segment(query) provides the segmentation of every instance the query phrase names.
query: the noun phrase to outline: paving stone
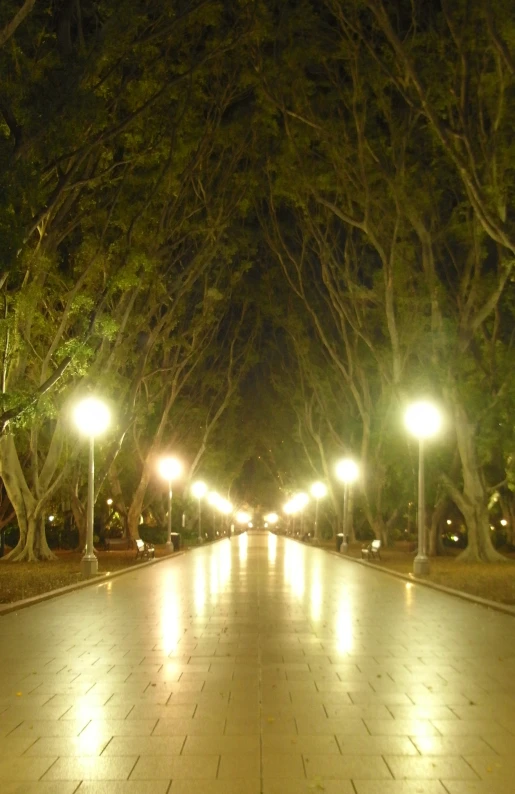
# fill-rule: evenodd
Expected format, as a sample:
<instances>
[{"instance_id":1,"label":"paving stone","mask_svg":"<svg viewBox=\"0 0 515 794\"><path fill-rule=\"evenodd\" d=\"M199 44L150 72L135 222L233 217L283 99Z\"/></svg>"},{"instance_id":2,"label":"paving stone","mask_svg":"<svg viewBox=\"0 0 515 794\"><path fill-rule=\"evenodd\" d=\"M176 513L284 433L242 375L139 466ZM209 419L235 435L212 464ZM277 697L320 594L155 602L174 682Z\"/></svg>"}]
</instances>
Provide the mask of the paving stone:
<instances>
[{"instance_id":1,"label":"paving stone","mask_svg":"<svg viewBox=\"0 0 515 794\"><path fill-rule=\"evenodd\" d=\"M38 605L3 617L0 653L0 794L290 794L513 794L515 729L515 635L512 618L416 585L408 592L404 582L317 549L262 533L219 542L117 578Z\"/></svg>"}]
</instances>

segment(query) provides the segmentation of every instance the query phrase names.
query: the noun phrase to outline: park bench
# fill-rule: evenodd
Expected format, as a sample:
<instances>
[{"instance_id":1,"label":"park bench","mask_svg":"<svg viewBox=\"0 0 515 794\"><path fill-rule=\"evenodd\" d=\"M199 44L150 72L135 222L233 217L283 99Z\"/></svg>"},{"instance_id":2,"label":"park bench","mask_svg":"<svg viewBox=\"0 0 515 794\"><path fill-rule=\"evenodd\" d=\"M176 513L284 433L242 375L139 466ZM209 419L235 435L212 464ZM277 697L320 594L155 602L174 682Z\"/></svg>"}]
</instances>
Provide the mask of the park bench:
<instances>
[{"instance_id":1,"label":"park bench","mask_svg":"<svg viewBox=\"0 0 515 794\"><path fill-rule=\"evenodd\" d=\"M381 540L376 539L372 541L369 545L361 549L361 553L362 559L375 560L381 560L380 552L381 544Z\"/></svg>"},{"instance_id":2,"label":"park bench","mask_svg":"<svg viewBox=\"0 0 515 794\"><path fill-rule=\"evenodd\" d=\"M155 549L153 545L145 542L140 539L135 539L136 549L136 561L138 558L145 559L155 558Z\"/></svg>"}]
</instances>

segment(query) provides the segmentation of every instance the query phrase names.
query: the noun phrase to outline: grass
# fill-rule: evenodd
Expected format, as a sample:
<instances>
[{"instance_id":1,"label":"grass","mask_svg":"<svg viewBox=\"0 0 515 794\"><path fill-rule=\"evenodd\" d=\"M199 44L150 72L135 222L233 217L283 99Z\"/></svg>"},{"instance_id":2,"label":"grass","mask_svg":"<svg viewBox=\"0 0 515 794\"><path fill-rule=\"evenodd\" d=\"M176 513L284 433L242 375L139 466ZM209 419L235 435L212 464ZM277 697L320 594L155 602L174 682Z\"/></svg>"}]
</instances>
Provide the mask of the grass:
<instances>
[{"instance_id":1,"label":"grass","mask_svg":"<svg viewBox=\"0 0 515 794\"><path fill-rule=\"evenodd\" d=\"M498 564L462 563L456 560L459 552L450 549L448 555L440 557L430 558L430 573L426 578L431 582L489 600L515 606L515 553L505 554L507 562ZM372 564L407 575L413 572L414 553L407 550L406 544L398 544L395 548L381 549L381 560ZM362 544L354 544L348 548L348 556L360 559ZM327 548L336 549L333 541Z\"/></svg>"},{"instance_id":2,"label":"grass","mask_svg":"<svg viewBox=\"0 0 515 794\"><path fill-rule=\"evenodd\" d=\"M456 562L457 553L450 551L448 556L431 558L429 581L483 598L509 605L515 605L515 554L506 554L507 563L486 565ZM12 563L0 561L0 603L10 603L42 594L81 581L80 568L81 553L59 550L56 561L35 563ZM394 548L381 551L381 560L372 564L408 575L412 572L414 554L400 544ZM125 568L136 568L141 562L135 560L135 550L127 551L98 551L99 572L115 571ZM349 546L348 557L361 558L361 543ZM168 553L164 547L156 546L156 557L162 557ZM335 550L334 541L323 545L328 549Z\"/></svg>"},{"instance_id":3,"label":"grass","mask_svg":"<svg viewBox=\"0 0 515 794\"><path fill-rule=\"evenodd\" d=\"M29 598L82 581L80 570L81 553L69 551L56 551L57 560L53 561L34 563L12 563L0 560L0 603L8 603ZM118 550L109 552L103 551L96 551L99 562L99 573L113 572L125 568L137 567L141 562L135 559L135 550ZM156 546L156 557L168 556L167 550L163 547Z\"/></svg>"}]
</instances>

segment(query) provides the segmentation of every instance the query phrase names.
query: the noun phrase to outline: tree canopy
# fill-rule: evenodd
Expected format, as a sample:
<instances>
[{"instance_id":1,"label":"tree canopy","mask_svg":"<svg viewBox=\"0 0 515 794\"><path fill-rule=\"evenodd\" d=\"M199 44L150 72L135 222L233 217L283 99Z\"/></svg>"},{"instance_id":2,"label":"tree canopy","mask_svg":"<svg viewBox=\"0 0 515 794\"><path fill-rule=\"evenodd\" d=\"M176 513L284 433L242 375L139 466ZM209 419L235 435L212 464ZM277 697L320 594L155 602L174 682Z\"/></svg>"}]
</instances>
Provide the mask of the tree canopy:
<instances>
[{"instance_id":1,"label":"tree canopy","mask_svg":"<svg viewBox=\"0 0 515 794\"><path fill-rule=\"evenodd\" d=\"M0 429L0 476L21 533L12 559L49 558L44 525L50 504L71 499L80 529L85 475L80 444L69 422L69 405L83 393L103 393L113 404L115 421L101 447L96 494L109 482L134 537L153 482L156 456L174 447L187 461L188 479L205 471L234 499L274 507L290 492L317 477L329 482L333 516L341 509L333 462L343 453L358 457L363 474L356 499L363 522L385 541L414 498L415 451L402 426L403 410L412 397L430 395L440 403L446 418L445 435L431 447L428 499L436 517L452 502L466 523L468 542L463 559L498 560L490 534L492 504L514 516L513 348L514 178L515 152L511 127L515 98L515 11L507 0L426 4L404 0L196 1L7 0L0 11L0 251Z\"/></svg>"}]
</instances>

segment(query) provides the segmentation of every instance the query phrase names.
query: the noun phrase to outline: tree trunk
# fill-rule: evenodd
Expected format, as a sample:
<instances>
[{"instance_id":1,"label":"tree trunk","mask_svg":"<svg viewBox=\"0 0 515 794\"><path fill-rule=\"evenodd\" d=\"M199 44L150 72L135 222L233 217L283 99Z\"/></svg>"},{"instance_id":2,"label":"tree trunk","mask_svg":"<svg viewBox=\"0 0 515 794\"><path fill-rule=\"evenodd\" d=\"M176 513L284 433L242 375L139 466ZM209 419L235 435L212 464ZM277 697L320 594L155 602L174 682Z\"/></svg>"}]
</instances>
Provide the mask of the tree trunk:
<instances>
[{"instance_id":1,"label":"tree trunk","mask_svg":"<svg viewBox=\"0 0 515 794\"><path fill-rule=\"evenodd\" d=\"M440 548L439 538L441 534L441 522L448 509L450 501L447 494L438 499L431 516L431 522L429 532L429 548L428 552L429 556L438 556Z\"/></svg>"},{"instance_id":2,"label":"tree trunk","mask_svg":"<svg viewBox=\"0 0 515 794\"><path fill-rule=\"evenodd\" d=\"M474 436L474 428L467 416L464 408L457 398L456 393L451 394L457 440L463 476L463 489L461 493L447 477L445 479L449 492L463 516L467 527L468 547L458 556L457 560L469 562L507 562L507 558L497 552L493 546L490 535L490 527L488 511L488 497L482 480L477 458Z\"/></svg>"},{"instance_id":3,"label":"tree trunk","mask_svg":"<svg viewBox=\"0 0 515 794\"><path fill-rule=\"evenodd\" d=\"M5 433L0 439L0 474L3 480L5 488L16 514L20 535L17 545L4 559L14 561L26 561L51 560L56 558L48 546L46 539L44 518L43 513L44 501L35 499L30 490L25 479L13 438L10 433Z\"/></svg>"},{"instance_id":4,"label":"tree trunk","mask_svg":"<svg viewBox=\"0 0 515 794\"><path fill-rule=\"evenodd\" d=\"M77 493L72 492L70 502L73 516L78 532L79 539L78 540L78 550L83 551L85 547L86 543L87 519L85 507L78 497Z\"/></svg>"},{"instance_id":5,"label":"tree trunk","mask_svg":"<svg viewBox=\"0 0 515 794\"><path fill-rule=\"evenodd\" d=\"M150 477L150 467L147 460L145 461L140 480L133 494L127 514L128 532L131 540L139 539L139 522Z\"/></svg>"}]
</instances>

